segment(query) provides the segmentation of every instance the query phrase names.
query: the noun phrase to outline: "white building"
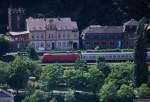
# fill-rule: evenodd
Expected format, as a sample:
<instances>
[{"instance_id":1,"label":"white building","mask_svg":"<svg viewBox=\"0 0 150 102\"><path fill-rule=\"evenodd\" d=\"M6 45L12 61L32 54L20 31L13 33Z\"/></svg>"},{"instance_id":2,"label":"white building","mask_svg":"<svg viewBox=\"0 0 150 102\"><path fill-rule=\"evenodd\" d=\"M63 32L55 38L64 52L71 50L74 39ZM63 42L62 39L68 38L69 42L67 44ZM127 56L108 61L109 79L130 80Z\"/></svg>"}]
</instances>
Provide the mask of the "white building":
<instances>
[{"instance_id":1,"label":"white building","mask_svg":"<svg viewBox=\"0 0 150 102\"><path fill-rule=\"evenodd\" d=\"M0 102L14 102L14 96L11 94L4 90L0 89Z\"/></svg>"},{"instance_id":2,"label":"white building","mask_svg":"<svg viewBox=\"0 0 150 102\"><path fill-rule=\"evenodd\" d=\"M27 19L26 18L27 30L31 32L30 33L29 37L30 41L37 51L38 50L45 50L58 49L62 50L75 49L79 48L79 33L77 23L73 21L71 21L71 18L31 18L31 17Z\"/></svg>"}]
</instances>

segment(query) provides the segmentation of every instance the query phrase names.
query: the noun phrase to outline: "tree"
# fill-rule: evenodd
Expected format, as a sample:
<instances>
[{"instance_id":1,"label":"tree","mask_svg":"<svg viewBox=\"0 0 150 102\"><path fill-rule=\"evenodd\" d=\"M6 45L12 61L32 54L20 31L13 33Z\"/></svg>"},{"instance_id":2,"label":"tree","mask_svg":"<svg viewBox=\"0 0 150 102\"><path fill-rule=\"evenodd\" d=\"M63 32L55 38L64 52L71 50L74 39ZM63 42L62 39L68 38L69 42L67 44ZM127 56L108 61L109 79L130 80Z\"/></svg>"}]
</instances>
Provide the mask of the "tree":
<instances>
[{"instance_id":1,"label":"tree","mask_svg":"<svg viewBox=\"0 0 150 102\"><path fill-rule=\"evenodd\" d=\"M132 102L133 101L134 93L134 88L131 86L127 86L129 85L122 84L120 88L117 93L119 97L121 102Z\"/></svg>"},{"instance_id":2,"label":"tree","mask_svg":"<svg viewBox=\"0 0 150 102\"><path fill-rule=\"evenodd\" d=\"M25 98L22 100L22 102L49 102L49 100L52 98L50 97L45 93L41 91L37 90L33 92L31 95L25 97ZM50 101L50 102L52 102ZM55 102L55 101L54 102Z\"/></svg>"},{"instance_id":3,"label":"tree","mask_svg":"<svg viewBox=\"0 0 150 102\"><path fill-rule=\"evenodd\" d=\"M99 70L103 72L105 77L106 78L110 72L110 68L109 67L105 62L105 58L104 58L100 56L98 56L96 62L96 66Z\"/></svg>"},{"instance_id":4,"label":"tree","mask_svg":"<svg viewBox=\"0 0 150 102\"><path fill-rule=\"evenodd\" d=\"M112 80L110 81L109 82L104 84L100 90L99 95L98 93L99 97L100 102L118 102L116 101L118 97L117 96L117 91L116 80Z\"/></svg>"},{"instance_id":5,"label":"tree","mask_svg":"<svg viewBox=\"0 0 150 102\"><path fill-rule=\"evenodd\" d=\"M76 89L80 89L85 88L85 82L86 84L85 80L86 82L84 75L83 77L83 72L79 71L81 70L69 69L71 70L66 70L64 71L64 75L63 76L66 83L67 83L68 87Z\"/></svg>"},{"instance_id":6,"label":"tree","mask_svg":"<svg viewBox=\"0 0 150 102\"><path fill-rule=\"evenodd\" d=\"M10 65L8 63L2 62L0 60L0 84L7 84L7 79L9 75Z\"/></svg>"},{"instance_id":7,"label":"tree","mask_svg":"<svg viewBox=\"0 0 150 102\"><path fill-rule=\"evenodd\" d=\"M147 25L146 25L148 21L147 18L143 17L145 18L143 18L140 20L138 28L136 32L136 40L135 55L135 72L134 70L135 78L135 84L136 86L140 86L143 83L147 83L148 81L148 69L146 57L147 57L147 37L146 39L147 34L146 36Z\"/></svg>"},{"instance_id":8,"label":"tree","mask_svg":"<svg viewBox=\"0 0 150 102\"><path fill-rule=\"evenodd\" d=\"M63 69L60 65L56 64L54 65L49 65L44 68L41 73L40 79L41 85L42 83L42 88L46 89L47 90L51 90L55 89L58 84L62 81L63 75Z\"/></svg>"},{"instance_id":9,"label":"tree","mask_svg":"<svg viewBox=\"0 0 150 102\"><path fill-rule=\"evenodd\" d=\"M64 102L76 102L75 92L73 90L69 90L68 93L65 94L64 98Z\"/></svg>"},{"instance_id":10,"label":"tree","mask_svg":"<svg viewBox=\"0 0 150 102\"><path fill-rule=\"evenodd\" d=\"M6 40L4 36L0 36L0 57L6 53L8 52L9 46L8 40Z\"/></svg>"},{"instance_id":11,"label":"tree","mask_svg":"<svg viewBox=\"0 0 150 102\"><path fill-rule=\"evenodd\" d=\"M29 58L34 59L32 60L37 60L38 59L38 55L34 48L33 49L32 45L29 44L27 47L27 51Z\"/></svg>"},{"instance_id":12,"label":"tree","mask_svg":"<svg viewBox=\"0 0 150 102\"><path fill-rule=\"evenodd\" d=\"M87 88L91 90L95 93L99 91L97 90L103 85L104 81L104 75L100 70L95 67L93 67L89 69L87 73L84 73L84 77L86 78L87 82Z\"/></svg>"},{"instance_id":13,"label":"tree","mask_svg":"<svg viewBox=\"0 0 150 102\"><path fill-rule=\"evenodd\" d=\"M149 89L148 85L144 84L143 83L140 87L135 90L135 93L136 97L143 98L149 97L150 95L150 87Z\"/></svg>"},{"instance_id":14,"label":"tree","mask_svg":"<svg viewBox=\"0 0 150 102\"><path fill-rule=\"evenodd\" d=\"M74 68L79 70L83 72L84 71L88 70L88 67L86 61L78 59L79 60L76 60L74 67Z\"/></svg>"},{"instance_id":15,"label":"tree","mask_svg":"<svg viewBox=\"0 0 150 102\"><path fill-rule=\"evenodd\" d=\"M24 57L20 56L17 56L15 60L11 63L11 70L9 72L8 80L8 84L13 88L19 90L17 89L22 89L26 87L27 85L27 83L29 76L28 70L29 72L28 68L29 66L27 61Z\"/></svg>"},{"instance_id":16,"label":"tree","mask_svg":"<svg viewBox=\"0 0 150 102\"><path fill-rule=\"evenodd\" d=\"M102 102L120 102L120 98L122 101L123 95L129 94L125 92L127 91L125 90L129 90L131 88L127 87L126 86L130 86L132 87L133 85L133 72L134 64L130 62L124 62L126 63L116 64L111 66L111 72L105 80L105 81L99 92L99 100ZM124 85L125 85L126 85L125 87ZM126 93L123 93L124 92Z\"/></svg>"}]
</instances>

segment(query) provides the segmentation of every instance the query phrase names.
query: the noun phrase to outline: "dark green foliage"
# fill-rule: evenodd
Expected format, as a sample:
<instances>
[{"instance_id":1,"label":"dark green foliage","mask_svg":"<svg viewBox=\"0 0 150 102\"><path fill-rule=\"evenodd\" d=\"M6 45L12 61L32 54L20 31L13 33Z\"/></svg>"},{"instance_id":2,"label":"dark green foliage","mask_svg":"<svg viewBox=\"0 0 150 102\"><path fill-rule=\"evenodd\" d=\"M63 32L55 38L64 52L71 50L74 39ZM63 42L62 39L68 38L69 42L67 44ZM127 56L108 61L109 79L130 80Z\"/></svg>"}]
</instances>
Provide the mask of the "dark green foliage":
<instances>
[{"instance_id":1,"label":"dark green foliage","mask_svg":"<svg viewBox=\"0 0 150 102\"><path fill-rule=\"evenodd\" d=\"M124 94L124 91L131 89L130 91L133 92L133 73L134 64L132 63L127 62L125 63L120 64L116 65L113 65L112 68L111 72L106 79L105 82L100 90L99 95L100 102L121 102L122 99L125 98L127 93L125 92ZM129 101L132 96L133 95L129 96ZM123 102L128 102L128 100L124 100Z\"/></svg>"},{"instance_id":2,"label":"dark green foliage","mask_svg":"<svg viewBox=\"0 0 150 102\"><path fill-rule=\"evenodd\" d=\"M9 75L10 65L4 62L1 62L0 60L0 84L7 84L7 79Z\"/></svg>"},{"instance_id":3,"label":"dark green foliage","mask_svg":"<svg viewBox=\"0 0 150 102\"><path fill-rule=\"evenodd\" d=\"M8 52L9 46L9 44L7 40L6 40L4 36L0 36L0 57Z\"/></svg>"},{"instance_id":4,"label":"dark green foliage","mask_svg":"<svg viewBox=\"0 0 150 102\"><path fill-rule=\"evenodd\" d=\"M45 90L50 90L48 91L55 89L59 83L61 83L63 76L63 69L60 65L56 64L54 65L49 65L45 67L42 71L40 79L40 81L42 84L42 88Z\"/></svg>"},{"instance_id":5,"label":"dark green foliage","mask_svg":"<svg viewBox=\"0 0 150 102\"><path fill-rule=\"evenodd\" d=\"M34 48L33 49L32 45L29 44L27 48L27 52L29 57L30 58L34 60L38 60L38 55Z\"/></svg>"},{"instance_id":6,"label":"dark green foliage","mask_svg":"<svg viewBox=\"0 0 150 102\"><path fill-rule=\"evenodd\" d=\"M148 19L144 17L144 19L143 17L140 21L140 23L136 32L136 40L135 55L135 73L134 71L135 77L135 82L136 86L140 86L143 83L147 83L148 79L148 67L146 63L147 63L146 57L147 55L147 37L146 39L147 30L146 32L147 28L146 25L148 21Z\"/></svg>"},{"instance_id":7,"label":"dark green foliage","mask_svg":"<svg viewBox=\"0 0 150 102\"><path fill-rule=\"evenodd\" d=\"M79 60L76 60L74 67L76 69L81 71L85 71L89 69L88 68L86 61L78 59Z\"/></svg>"},{"instance_id":8,"label":"dark green foliage","mask_svg":"<svg viewBox=\"0 0 150 102\"><path fill-rule=\"evenodd\" d=\"M138 88L136 89L135 93L136 97L142 98L146 98L150 96L150 87L147 86L149 85L143 84Z\"/></svg>"},{"instance_id":9,"label":"dark green foliage","mask_svg":"<svg viewBox=\"0 0 150 102\"><path fill-rule=\"evenodd\" d=\"M5 62L10 62L14 60L16 58L14 56L10 55L5 55L1 57L0 60L4 61Z\"/></svg>"},{"instance_id":10,"label":"dark green foliage","mask_svg":"<svg viewBox=\"0 0 150 102\"><path fill-rule=\"evenodd\" d=\"M84 74L84 76L85 78L87 83L86 87L94 93L97 93L99 89L103 84L105 79L105 77L103 73L104 72L101 72L98 68L94 67L90 68L87 73L86 71Z\"/></svg>"},{"instance_id":11,"label":"dark green foliage","mask_svg":"<svg viewBox=\"0 0 150 102\"><path fill-rule=\"evenodd\" d=\"M25 89L23 88L27 87L27 82L29 77L32 76L36 77L37 79L40 75L40 69L28 59L24 57L20 56L17 56L15 60L12 62L10 64L11 69L9 71L8 79L8 83L10 86L11 87L15 89Z\"/></svg>"},{"instance_id":12,"label":"dark green foliage","mask_svg":"<svg viewBox=\"0 0 150 102\"><path fill-rule=\"evenodd\" d=\"M52 98L49 96L47 96L49 95L41 91L36 90L38 91L33 92L31 95L24 97L26 98L21 101L24 102L50 102L52 101L48 101ZM55 100L54 102L56 102Z\"/></svg>"},{"instance_id":13,"label":"dark green foliage","mask_svg":"<svg viewBox=\"0 0 150 102\"><path fill-rule=\"evenodd\" d=\"M105 79L107 77L110 72L111 71L109 66L105 63L105 58L104 58L100 56L98 56L96 62L96 66L99 70L103 72Z\"/></svg>"},{"instance_id":14,"label":"dark green foliage","mask_svg":"<svg viewBox=\"0 0 150 102\"><path fill-rule=\"evenodd\" d=\"M76 98L75 93L73 90L69 90L69 92L65 94L64 98L64 102L76 102Z\"/></svg>"},{"instance_id":15,"label":"dark green foliage","mask_svg":"<svg viewBox=\"0 0 150 102\"><path fill-rule=\"evenodd\" d=\"M133 102L133 98L135 97L134 92L134 90L132 86L129 86L124 84L122 85L121 86L117 93L119 98L120 102Z\"/></svg>"}]
</instances>

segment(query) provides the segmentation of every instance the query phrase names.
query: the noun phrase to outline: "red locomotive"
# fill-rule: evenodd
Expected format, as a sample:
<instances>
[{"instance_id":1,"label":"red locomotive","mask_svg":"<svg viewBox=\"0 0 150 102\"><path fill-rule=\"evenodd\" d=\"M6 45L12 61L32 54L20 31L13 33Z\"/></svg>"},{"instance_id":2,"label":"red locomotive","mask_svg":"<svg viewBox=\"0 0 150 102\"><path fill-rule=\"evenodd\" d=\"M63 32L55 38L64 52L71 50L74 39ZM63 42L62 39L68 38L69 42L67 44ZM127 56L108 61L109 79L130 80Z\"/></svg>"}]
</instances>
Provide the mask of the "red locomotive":
<instances>
[{"instance_id":1,"label":"red locomotive","mask_svg":"<svg viewBox=\"0 0 150 102\"><path fill-rule=\"evenodd\" d=\"M57 62L74 62L78 59L80 58L80 53L76 53L70 52L65 53L61 52L63 53L45 53L43 56L42 62L44 63Z\"/></svg>"}]
</instances>

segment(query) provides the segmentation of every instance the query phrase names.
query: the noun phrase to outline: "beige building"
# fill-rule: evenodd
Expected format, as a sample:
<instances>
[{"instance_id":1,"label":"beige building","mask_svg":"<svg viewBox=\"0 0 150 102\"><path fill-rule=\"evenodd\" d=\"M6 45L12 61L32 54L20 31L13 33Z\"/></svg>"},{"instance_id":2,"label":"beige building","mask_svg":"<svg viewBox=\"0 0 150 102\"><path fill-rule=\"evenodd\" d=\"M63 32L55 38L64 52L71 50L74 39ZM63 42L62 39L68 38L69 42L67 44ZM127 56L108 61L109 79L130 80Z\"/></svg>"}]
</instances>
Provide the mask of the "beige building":
<instances>
[{"instance_id":1,"label":"beige building","mask_svg":"<svg viewBox=\"0 0 150 102\"><path fill-rule=\"evenodd\" d=\"M26 18L27 30L31 32L30 33L29 37L30 41L37 51L38 50L48 50L55 49L64 50L75 49L79 48L79 33L77 23L73 21L71 21L71 18L31 18L31 17L27 19Z\"/></svg>"},{"instance_id":2,"label":"beige building","mask_svg":"<svg viewBox=\"0 0 150 102\"><path fill-rule=\"evenodd\" d=\"M2 89L0 89L0 102L14 102L14 96L6 91Z\"/></svg>"}]
</instances>

